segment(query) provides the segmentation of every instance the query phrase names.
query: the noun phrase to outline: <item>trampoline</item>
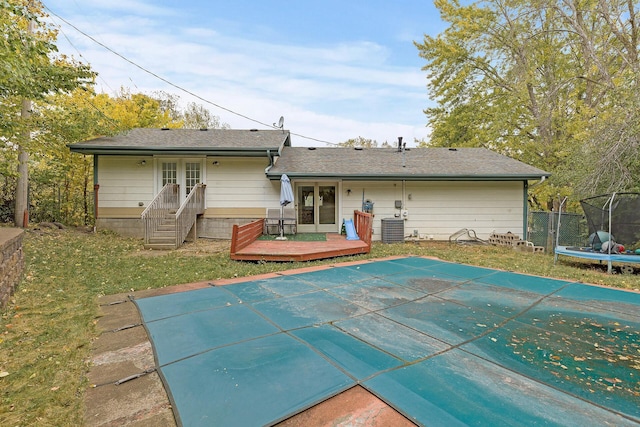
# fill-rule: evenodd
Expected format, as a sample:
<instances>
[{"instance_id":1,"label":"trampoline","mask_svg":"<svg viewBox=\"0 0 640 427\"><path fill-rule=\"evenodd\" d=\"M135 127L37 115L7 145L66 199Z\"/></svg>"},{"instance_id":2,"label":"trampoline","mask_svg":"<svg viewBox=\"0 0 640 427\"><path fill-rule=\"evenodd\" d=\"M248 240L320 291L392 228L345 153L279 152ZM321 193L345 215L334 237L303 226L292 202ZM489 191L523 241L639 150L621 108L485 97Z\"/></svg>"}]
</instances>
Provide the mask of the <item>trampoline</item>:
<instances>
[{"instance_id":1,"label":"trampoline","mask_svg":"<svg viewBox=\"0 0 640 427\"><path fill-rule=\"evenodd\" d=\"M622 272L634 272L630 264L640 264L640 193L615 193L602 195L581 200L580 203L583 209L589 230L588 245L583 247L570 247L558 245L562 220L562 207L567 199L562 201L558 218L554 262L558 260L558 255L564 255L573 257L607 262L608 272L612 273L612 262L623 263Z\"/></svg>"},{"instance_id":2,"label":"trampoline","mask_svg":"<svg viewBox=\"0 0 640 427\"><path fill-rule=\"evenodd\" d=\"M135 300L152 343L157 367L168 393L179 426L239 425L248 426L273 425L359 384L417 424L433 426L478 425L640 425L640 294L417 257L406 257L283 275L269 279L257 280Z\"/></svg>"},{"instance_id":3,"label":"trampoline","mask_svg":"<svg viewBox=\"0 0 640 427\"><path fill-rule=\"evenodd\" d=\"M631 264L640 264L640 256L635 253L604 253L596 251L589 247L575 247L557 246L555 250L556 259L558 255L564 255L579 258L601 261L602 262L607 262L609 272L612 268L611 264L614 262L623 264L627 266Z\"/></svg>"}]
</instances>

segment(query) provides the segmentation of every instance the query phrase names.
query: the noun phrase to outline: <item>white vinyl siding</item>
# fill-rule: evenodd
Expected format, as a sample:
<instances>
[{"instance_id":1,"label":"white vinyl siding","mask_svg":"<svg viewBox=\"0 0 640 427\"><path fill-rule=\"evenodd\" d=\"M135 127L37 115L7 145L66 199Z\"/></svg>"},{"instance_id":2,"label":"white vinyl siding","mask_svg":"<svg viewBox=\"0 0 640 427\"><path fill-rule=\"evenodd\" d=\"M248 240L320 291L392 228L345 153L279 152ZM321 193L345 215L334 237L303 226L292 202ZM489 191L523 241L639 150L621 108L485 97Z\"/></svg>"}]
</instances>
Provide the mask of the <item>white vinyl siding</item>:
<instances>
[{"instance_id":1,"label":"white vinyl siding","mask_svg":"<svg viewBox=\"0 0 640 427\"><path fill-rule=\"evenodd\" d=\"M524 206L522 182L436 182L423 184L408 182L405 189L408 218L405 224L405 234L409 234L416 229L422 234L432 236L436 240L446 240L455 232L465 228L474 230L479 238L488 239L492 232L501 233L511 232L523 236ZM411 200L407 199L411 194Z\"/></svg>"},{"instance_id":2,"label":"white vinyl siding","mask_svg":"<svg viewBox=\"0 0 640 427\"><path fill-rule=\"evenodd\" d=\"M140 201L146 206L154 199L154 174L152 157L99 156L98 161L99 207L108 208L139 207ZM140 164L144 160L144 164Z\"/></svg>"},{"instance_id":3,"label":"white vinyl siding","mask_svg":"<svg viewBox=\"0 0 640 427\"><path fill-rule=\"evenodd\" d=\"M258 208L265 209L269 207L274 208L279 207L280 182L267 179L265 175L265 170L269 164L268 158L223 158L208 158L207 176L205 182L207 186L207 208ZM217 161L216 166L211 164Z\"/></svg>"},{"instance_id":4,"label":"white vinyl siding","mask_svg":"<svg viewBox=\"0 0 640 427\"><path fill-rule=\"evenodd\" d=\"M480 238L487 239L492 232L503 233L510 232L523 236L524 218L524 191L522 182L449 181L445 182L391 181L341 181L336 188L336 201L338 208L336 231L340 230L341 219L353 217L353 211L362 209L363 191L365 200L371 200L374 204L374 240L381 240L381 219L401 217L401 210L395 208L395 201L399 200L408 214L404 223L405 236L410 236L416 229L421 237L447 241L450 235L463 228L474 230ZM207 213L213 218L262 218L267 208L279 208L280 181L266 179L265 170L269 164L268 158L248 158L208 157L200 162L195 159L175 159L186 166L186 177L195 183L198 166L205 177ZM162 179L158 162L165 160L160 157L142 156L98 156L99 207L114 212L137 212L147 206L153 199ZM294 180L294 185L305 184ZM178 179L180 179L180 166L178 166ZM194 168L191 163L198 165Z\"/></svg>"},{"instance_id":5,"label":"white vinyl siding","mask_svg":"<svg viewBox=\"0 0 640 427\"><path fill-rule=\"evenodd\" d=\"M395 208L395 201L400 200L408 214L404 224L405 236L412 234L414 230L418 230L419 235L436 240L448 240L449 236L457 231L465 228L474 230L481 239L488 239L492 232L503 233L510 232L523 236L524 203L522 182L455 182L426 182L406 181L403 188L403 181L391 182L371 182L343 181L342 186L342 212L344 218L351 218L355 209L361 210L364 190L364 199L374 202L374 240L381 239L381 219L386 218L399 218L403 211Z\"/></svg>"}]
</instances>

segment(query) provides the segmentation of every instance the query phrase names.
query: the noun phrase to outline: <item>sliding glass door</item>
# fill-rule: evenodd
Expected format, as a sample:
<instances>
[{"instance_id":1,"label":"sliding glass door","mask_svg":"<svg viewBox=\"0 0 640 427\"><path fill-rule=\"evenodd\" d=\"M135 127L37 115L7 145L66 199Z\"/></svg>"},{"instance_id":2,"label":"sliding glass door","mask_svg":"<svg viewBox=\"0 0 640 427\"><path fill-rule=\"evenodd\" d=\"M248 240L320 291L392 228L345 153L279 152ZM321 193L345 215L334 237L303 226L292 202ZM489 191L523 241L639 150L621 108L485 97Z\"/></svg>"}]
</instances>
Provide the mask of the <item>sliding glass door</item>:
<instances>
[{"instance_id":1,"label":"sliding glass door","mask_svg":"<svg viewBox=\"0 0 640 427\"><path fill-rule=\"evenodd\" d=\"M298 228L298 232L338 232L337 219L337 208L336 191L337 185L334 183L301 183L296 186L296 197Z\"/></svg>"}]
</instances>

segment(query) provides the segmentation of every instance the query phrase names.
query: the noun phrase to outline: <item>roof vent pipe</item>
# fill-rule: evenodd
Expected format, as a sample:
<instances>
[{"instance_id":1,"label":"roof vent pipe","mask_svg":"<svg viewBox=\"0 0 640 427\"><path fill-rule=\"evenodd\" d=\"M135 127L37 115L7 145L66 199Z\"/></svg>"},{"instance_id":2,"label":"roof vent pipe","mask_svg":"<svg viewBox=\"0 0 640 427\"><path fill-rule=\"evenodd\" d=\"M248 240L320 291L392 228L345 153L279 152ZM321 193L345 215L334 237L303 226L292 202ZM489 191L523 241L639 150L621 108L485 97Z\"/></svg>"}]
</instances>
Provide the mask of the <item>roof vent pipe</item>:
<instances>
[{"instance_id":1,"label":"roof vent pipe","mask_svg":"<svg viewBox=\"0 0 640 427\"><path fill-rule=\"evenodd\" d=\"M401 137L398 137L398 152L401 152L402 150L402 141L403 137L399 136Z\"/></svg>"}]
</instances>

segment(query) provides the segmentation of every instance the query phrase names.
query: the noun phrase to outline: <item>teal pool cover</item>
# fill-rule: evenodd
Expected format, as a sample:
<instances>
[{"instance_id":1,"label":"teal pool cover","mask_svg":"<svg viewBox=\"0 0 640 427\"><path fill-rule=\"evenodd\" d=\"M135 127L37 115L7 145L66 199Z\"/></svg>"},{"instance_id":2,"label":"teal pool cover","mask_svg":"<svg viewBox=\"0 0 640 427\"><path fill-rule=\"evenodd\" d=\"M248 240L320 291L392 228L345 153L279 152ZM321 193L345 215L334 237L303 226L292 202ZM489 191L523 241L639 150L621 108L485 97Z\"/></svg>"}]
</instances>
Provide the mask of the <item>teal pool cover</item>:
<instances>
[{"instance_id":1,"label":"teal pool cover","mask_svg":"<svg viewBox=\"0 0 640 427\"><path fill-rule=\"evenodd\" d=\"M135 300L151 339L159 372L169 394L178 423L185 426L270 426L359 384L419 425L440 426L473 425L576 425L640 425L640 294L636 293L415 257L406 257L288 275Z\"/></svg>"}]
</instances>

